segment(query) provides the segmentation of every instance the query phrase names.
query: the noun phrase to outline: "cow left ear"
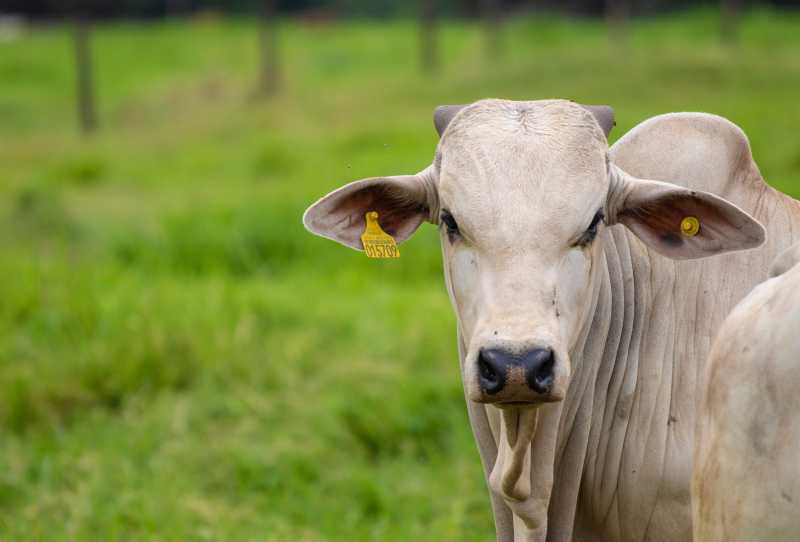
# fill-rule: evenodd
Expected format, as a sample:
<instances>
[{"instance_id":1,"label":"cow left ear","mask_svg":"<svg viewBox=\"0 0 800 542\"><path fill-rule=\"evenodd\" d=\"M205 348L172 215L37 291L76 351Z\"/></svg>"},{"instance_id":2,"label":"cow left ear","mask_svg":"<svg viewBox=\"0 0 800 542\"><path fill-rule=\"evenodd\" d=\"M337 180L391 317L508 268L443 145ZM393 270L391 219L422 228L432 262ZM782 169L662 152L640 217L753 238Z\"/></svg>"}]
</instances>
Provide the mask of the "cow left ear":
<instances>
[{"instance_id":1,"label":"cow left ear","mask_svg":"<svg viewBox=\"0 0 800 542\"><path fill-rule=\"evenodd\" d=\"M724 199L707 192L692 190L665 182L637 179L612 165L608 205L610 221L625 225L646 244L657 252L672 259L695 259L733 251L756 248L765 241L765 229L761 224L740 208Z\"/></svg>"}]
</instances>

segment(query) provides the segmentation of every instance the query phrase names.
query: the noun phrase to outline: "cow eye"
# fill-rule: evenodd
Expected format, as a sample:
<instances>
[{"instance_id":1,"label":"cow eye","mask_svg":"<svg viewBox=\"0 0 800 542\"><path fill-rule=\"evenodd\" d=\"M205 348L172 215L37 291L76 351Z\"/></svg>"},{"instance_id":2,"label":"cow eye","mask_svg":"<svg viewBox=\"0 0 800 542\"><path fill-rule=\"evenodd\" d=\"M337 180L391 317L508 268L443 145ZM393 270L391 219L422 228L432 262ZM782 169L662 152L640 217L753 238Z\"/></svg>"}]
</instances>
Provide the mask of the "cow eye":
<instances>
[{"instance_id":1,"label":"cow eye","mask_svg":"<svg viewBox=\"0 0 800 542\"><path fill-rule=\"evenodd\" d=\"M441 223L445 227L450 241L453 242L459 234L459 230L457 222L449 211L443 210L440 217Z\"/></svg>"},{"instance_id":2,"label":"cow eye","mask_svg":"<svg viewBox=\"0 0 800 542\"><path fill-rule=\"evenodd\" d=\"M576 242L576 246L586 246L592 243L597 234L599 224L603 221L604 217L602 211L598 211L593 218L589 226Z\"/></svg>"}]
</instances>

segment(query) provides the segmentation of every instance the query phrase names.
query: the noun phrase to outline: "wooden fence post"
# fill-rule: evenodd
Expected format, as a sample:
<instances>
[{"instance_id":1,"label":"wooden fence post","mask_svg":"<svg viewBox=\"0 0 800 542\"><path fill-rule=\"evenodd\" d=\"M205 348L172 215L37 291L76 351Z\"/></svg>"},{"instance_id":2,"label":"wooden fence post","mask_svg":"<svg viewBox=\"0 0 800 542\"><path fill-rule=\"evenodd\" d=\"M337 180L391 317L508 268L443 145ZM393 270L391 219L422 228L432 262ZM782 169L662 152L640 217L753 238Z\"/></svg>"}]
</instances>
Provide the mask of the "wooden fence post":
<instances>
[{"instance_id":1,"label":"wooden fence post","mask_svg":"<svg viewBox=\"0 0 800 542\"><path fill-rule=\"evenodd\" d=\"M742 4L742 0L721 0L721 36L724 42L733 43L738 42L739 32L739 23Z\"/></svg>"},{"instance_id":2,"label":"wooden fence post","mask_svg":"<svg viewBox=\"0 0 800 542\"><path fill-rule=\"evenodd\" d=\"M605 0L605 14L609 32L609 40L614 44L626 44L628 36L628 21L630 14L630 4L629 0Z\"/></svg>"},{"instance_id":3,"label":"wooden fence post","mask_svg":"<svg viewBox=\"0 0 800 542\"><path fill-rule=\"evenodd\" d=\"M90 24L85 16L80 15L75 19L73 32L74 36L74 47L76 66L76 85L78 108L78 113L81 131L85 134L95 131L97 125L96 116L94 85L90 37Z\"/></svg>"},{"instance_id":4,"label":"wooden fence post","mask_svg":"<svg viewBox=\"0 0 800 542\"><path fill-rule=\"evenodd\" d=\"M264 95L272 95L277 91L279 83L278 40L278 34L277 11L276 0L263 0L261 20L259 29L261 57L260 78L259 91Z\"/></svg>"},{"instance_id":5,"label":"wooden fence post","mask_svg":"<svg viewBox=\"0 0 800 542\"><path fill-rule=\"evenodd\" d=\"M437 37L436 18L434 0L420 0L421 4L420 8L420 42L421 64L422 70L427 73L433 73L438 65L437 48Z\"/></svg>"},{"instance_id":6,"label":"wooden fence post","mask_svg":"<svg viewBox=\"0 0 800 542\"><path fill-rule=\"evenodd\" d=\"M481 0L481 9L487 34L487 56L492 59L496 59L503 54L503 40L501 24L501 0Z\"/></svg>"}]
</instances>

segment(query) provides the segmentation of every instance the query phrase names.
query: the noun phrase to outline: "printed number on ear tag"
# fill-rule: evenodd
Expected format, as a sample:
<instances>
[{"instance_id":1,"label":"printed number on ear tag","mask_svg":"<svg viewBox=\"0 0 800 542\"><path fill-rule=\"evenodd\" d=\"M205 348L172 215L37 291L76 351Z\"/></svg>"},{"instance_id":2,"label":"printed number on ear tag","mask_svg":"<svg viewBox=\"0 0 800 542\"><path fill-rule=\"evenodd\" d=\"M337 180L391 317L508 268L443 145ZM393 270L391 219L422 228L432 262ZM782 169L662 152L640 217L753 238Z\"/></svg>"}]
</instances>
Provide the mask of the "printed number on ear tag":
<instances>
[{"instance_id":1,"label":"printed number on ear tag","mask_svg":"<svg viewBox=\"0 0 800 542\"><path fill-rule=\"evenodd\" d=\"M371 258L399 258L400 254L396 243L393 237L382 230L378 221L378 212L371 211L365 214L366 220L366 226L361 238L366 255Z\"/></svg>"},{"instance_id":2,"label":"printed number on ear tag","mask_svg":"<svg viewBox=\"0 0 800 542\"><path fill-rule=\"evenodd\" d=\"M691 216L686 216L681 222L680 228L683 235L689 237L693 237L699 232L700 228L700 224L699 220L695 217Z\"/></svg>"}]
</instances>

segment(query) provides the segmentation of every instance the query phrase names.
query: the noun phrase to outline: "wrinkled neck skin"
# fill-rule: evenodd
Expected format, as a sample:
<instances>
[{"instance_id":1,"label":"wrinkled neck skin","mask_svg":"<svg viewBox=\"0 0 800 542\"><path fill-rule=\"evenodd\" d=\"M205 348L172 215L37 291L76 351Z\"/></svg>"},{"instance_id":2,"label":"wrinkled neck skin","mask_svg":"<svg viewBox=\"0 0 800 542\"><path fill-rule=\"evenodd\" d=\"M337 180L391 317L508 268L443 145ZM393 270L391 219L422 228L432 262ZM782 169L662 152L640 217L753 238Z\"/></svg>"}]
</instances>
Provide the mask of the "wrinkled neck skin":
<instances>
[{"instance_id":1,"label":"wrinkled neck skin","mask_svg":"<svg viewBox=\"0 0 800 542\"><path fill-rule=\"evenodd\" d=\"M591 412L587 415L586 403L591 401L601 365L614 365L619 348L632 346L631 335L641 331L641 322L645 321L642 300L637 300L631 279L635 267L650 267L646 252L642 251L635 255L621 226L605 229L597 240L602 242L591 271L591 305L577 332L569 351L572 367L571 382L565 399L561 402L532 407L499 408L493 405L469 404L473 426L484 418L490 428L494 446L489 445L476 433L494 505L499 542L533 542L572 539L589 433L597 430L591 428ZM570 453L565 465L561 460L568 445L575 448L577 439L577 447L582 449L578 454ZM462 333L459 327L459 351L463 370L465 347ZM498 500L512 512L510 520L498 512ZM450 280L446 273L446 279L451 296ZM548 515L554 524L548 528ZM496 456L490 452L492 448L496 449Z\"/></svg>"}]
</instances>

